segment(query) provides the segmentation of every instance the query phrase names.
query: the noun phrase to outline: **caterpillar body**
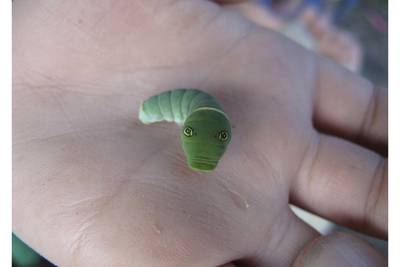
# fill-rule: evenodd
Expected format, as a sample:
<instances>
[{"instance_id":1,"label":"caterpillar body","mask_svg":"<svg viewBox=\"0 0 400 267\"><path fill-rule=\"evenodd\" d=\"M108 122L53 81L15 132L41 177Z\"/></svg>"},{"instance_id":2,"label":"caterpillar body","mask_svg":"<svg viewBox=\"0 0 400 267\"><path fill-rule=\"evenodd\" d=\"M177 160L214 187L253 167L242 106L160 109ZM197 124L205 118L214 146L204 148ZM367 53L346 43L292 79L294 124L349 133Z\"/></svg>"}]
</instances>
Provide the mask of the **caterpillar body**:
<instances>
[{"instance_id":1,"label":"caterpillar body","mask_svg":"<svg viewBox=\"0 0 400 267\"><path fill-rule=\"evenodd\" d=\"M147 124L163 121L174 122L182 127L180 136L183 149L185 153L189 167L197 171L210 171L215 169L220 159L224 153L231 139L231 126L228 117L216 99L212 96L198 89L175 89L155 95L149 98L142 103L139 110L139 118L142 123Z\"/></svg>"}]
</instances>

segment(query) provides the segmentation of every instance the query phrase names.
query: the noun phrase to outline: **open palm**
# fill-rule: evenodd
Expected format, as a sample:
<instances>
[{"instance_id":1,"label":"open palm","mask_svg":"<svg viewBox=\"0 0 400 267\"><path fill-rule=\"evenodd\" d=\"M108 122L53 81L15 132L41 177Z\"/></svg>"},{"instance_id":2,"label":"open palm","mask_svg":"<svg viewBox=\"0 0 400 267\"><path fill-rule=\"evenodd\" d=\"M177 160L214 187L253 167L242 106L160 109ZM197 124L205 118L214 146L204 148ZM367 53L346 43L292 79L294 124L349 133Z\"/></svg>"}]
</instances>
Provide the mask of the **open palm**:
<instances>
[{"instance_id":1,"label":"open palm","mask_svg":"<svg viewBox=\"0 0 400 267\"><path fill-rule=\"evenodd\" d=\"M252 266L288 266L304 244L319 235L293 215L288 205L290 201L338 222L362 228L383 237L387 234L386 161L376 153L339 138L318 133L314 126L345 137L385 144L387 140L380 103L384 97L366 81L323 59L317 58L278 34L263 29L213 3L205 1L101 1L34 1L14 3L14 22L13 159L14 170L13 191L13 209L14 231L35 248L57 264L70 266L216 266L239 259ZM215 171L208 173L194 172L187 167L180 144L178 125L164 123L143 126L138 120L138 109L141 101L156 93L174 88L199 88L215 96L221 103L232 122L232 141Z\"/></svg>"}]
</instances>

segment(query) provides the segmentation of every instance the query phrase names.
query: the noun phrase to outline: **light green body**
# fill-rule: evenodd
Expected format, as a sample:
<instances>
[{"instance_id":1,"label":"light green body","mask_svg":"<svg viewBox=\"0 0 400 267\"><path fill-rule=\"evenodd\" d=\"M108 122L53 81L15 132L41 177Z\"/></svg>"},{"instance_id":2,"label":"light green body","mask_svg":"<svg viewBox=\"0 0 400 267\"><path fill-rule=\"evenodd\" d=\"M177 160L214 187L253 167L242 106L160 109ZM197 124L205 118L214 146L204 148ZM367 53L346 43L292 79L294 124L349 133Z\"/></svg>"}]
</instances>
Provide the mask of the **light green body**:
<instances>
[{"instance_id":1,"label":"light green body","mask_svg":"<svg viewBox=\"0 0 400 267\"><path fill-rule=\"evenodd\" d=\"M189 167L195 170L202 171L212 171L217 165L231 139L231 127L228 118L215 98L205 92L195 89L175 89L151 97L142 103L139 112L139 119L146 124L163 121L174 122L182 126L181 135L182 146L186 156Z\"/></svg>"}]
</instances>

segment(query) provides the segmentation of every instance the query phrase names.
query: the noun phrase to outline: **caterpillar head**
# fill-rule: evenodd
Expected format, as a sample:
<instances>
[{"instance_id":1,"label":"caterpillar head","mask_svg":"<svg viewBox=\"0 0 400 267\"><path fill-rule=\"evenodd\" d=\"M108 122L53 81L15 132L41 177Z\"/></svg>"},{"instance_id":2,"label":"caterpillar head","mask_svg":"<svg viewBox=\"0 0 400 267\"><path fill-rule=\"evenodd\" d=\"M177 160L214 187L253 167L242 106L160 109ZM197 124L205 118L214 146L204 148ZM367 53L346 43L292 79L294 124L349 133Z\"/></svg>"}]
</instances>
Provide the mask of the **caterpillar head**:
<instances>
[{"instance_id":1,"label":"caterpillar head","mask_svg":"<svg viewBox=\"0 0 400 267\"><path fill-rule=\"evenodd\" d=\"M231 139L231 126L226 116L218 110L205 108L196 111L189 115L185 121L181 133L181 137L183 149L186 155L188 164L192 169L199 171L210 171L216 168L218 162L224 153Z\"/></svg>"}]
</instances>

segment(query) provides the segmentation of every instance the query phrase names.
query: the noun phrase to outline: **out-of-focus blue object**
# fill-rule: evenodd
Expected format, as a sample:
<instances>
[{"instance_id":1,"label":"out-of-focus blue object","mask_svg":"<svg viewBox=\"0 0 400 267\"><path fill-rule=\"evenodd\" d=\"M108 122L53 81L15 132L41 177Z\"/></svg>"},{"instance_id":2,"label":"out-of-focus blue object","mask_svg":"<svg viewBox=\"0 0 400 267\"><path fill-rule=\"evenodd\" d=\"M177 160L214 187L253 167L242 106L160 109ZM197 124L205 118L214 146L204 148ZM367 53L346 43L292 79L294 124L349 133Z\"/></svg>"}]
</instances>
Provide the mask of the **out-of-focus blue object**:
<instances>
[{"instance_id":1,"label":"out-of-focus blue object","mask_svg":"<svg viewBox=\"0 0 400 267\"><path fill-rule=\"evenodd\" d=\"M21 240L14 234L12 234L12 259L15 264L20 267L29 267L36 266L41 260L41 256L38 254Z\"/></svg>"},{"instance_id":2,"label":"out-of-focus blue object","mask_svg":"<svg viewBox=\"0 0 400 267\"><path fill-rule=\"evenodd\" d=\"M334 20L337 21L343 18L344 17L358 4L359 0L347 0L343 1L339 1L337 8L334 14Z\"/></svg>"},{"instance_id":3,"label":"out-of-focus blue object","mask_svg":"<svg viewBox=\"0 0 400 267\"><path fill-rule=\"evenodd\" d=\"M321 12L329 5L332 5L333 1L325 0L301 0L295 7L290 10L285 12L285 14L280 14L287 18L294 17L298 15L304 8L308 7L312 7ZM359 0L338 0L334 1L335 7L333 13L333 21L337 21L341 19L347 15L359 2ZM264 0L260 0L261 4L266 7L270 9L274 9L277 4L284 4L285 1ZM291 0L287 0L287 2Z\"/></svg>"}]
</instances>

